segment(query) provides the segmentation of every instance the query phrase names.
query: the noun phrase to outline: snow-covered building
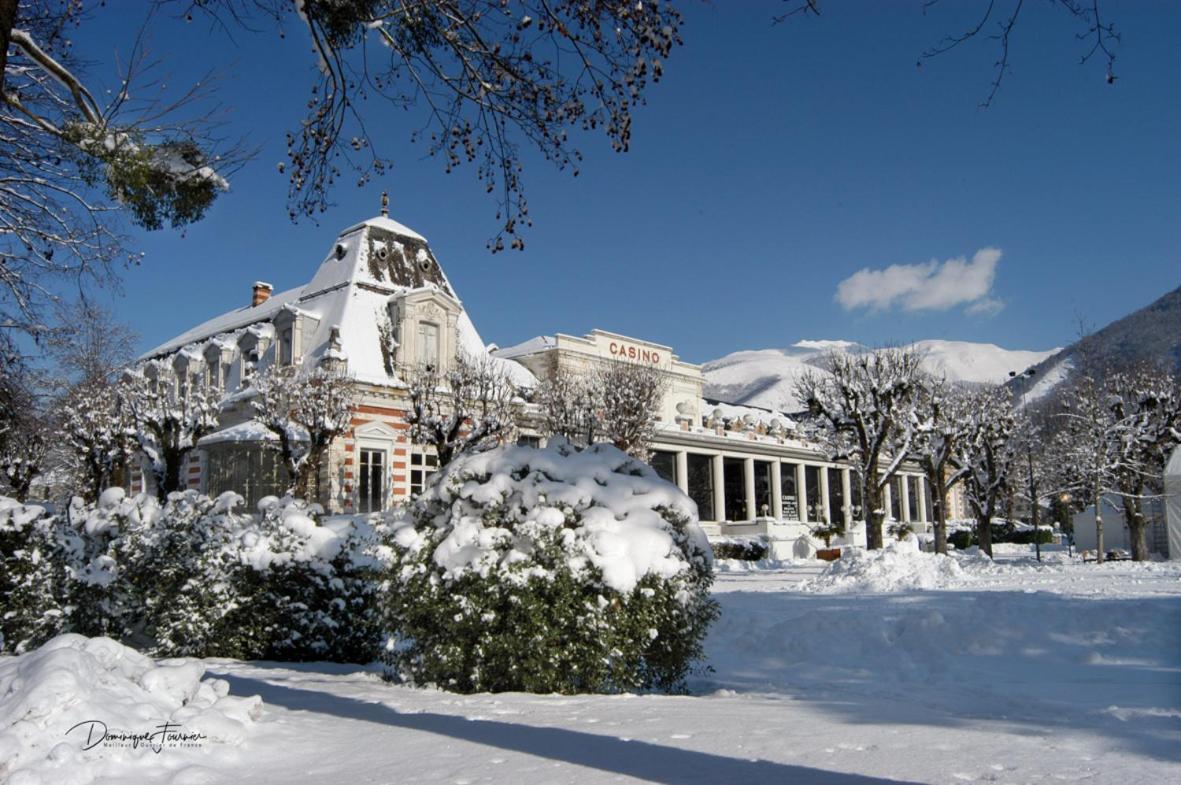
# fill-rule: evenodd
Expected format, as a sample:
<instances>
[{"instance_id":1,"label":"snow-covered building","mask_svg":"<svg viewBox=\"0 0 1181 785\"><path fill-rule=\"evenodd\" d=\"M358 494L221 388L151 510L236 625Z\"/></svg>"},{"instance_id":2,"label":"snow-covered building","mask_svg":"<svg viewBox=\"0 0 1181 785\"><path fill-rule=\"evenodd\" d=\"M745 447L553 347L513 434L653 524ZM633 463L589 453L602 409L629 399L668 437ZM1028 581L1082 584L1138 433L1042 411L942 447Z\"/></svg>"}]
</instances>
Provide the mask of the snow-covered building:
<instances>
[{"instance_id":1,"label":"snow-covered building","mask_svg":"<svg viewBox=\"0 0 1181 785\"><path fill-rule=\"evenodd\" d=\"M384 214L342 230L308 284L276 294L266 283L255 283L249 304L209 320L147 352L141 360L171 363L180 375L213 386L226 396L219 429L201 440L187 470L188 485L212 493L233 489L253 500L282 489L281 468L275 451L266 449L270 433L250 420L248 378L274 364L312 368L331 364L351 377L356 393L350 431L332 445L319 486L328 489L322 503L333 512L367 512L389 507L418 493L438 462L429 447L410 444L405 416L409 404L408 387L397 370L426 363L445 369L460 353L496 364L525 392L557 368L585 369L604 361L644 363L660 370L667 382L653 449L653 466L697 502L701 520L716 534L760 534L771 538L782 557L809 547L806 534L824 521L844 520L853 539L865 539L857 488L848 468L827 460L822 452L797 437L794 420L786 413L705 400L701 367L681 361L670 347L599 330L582 337L556 334L503 349L485 345L425 238ZM886 492L892 517L923 531L933 504L920 472L905 470ZM522 438L541 440L544 435L530 429L529 404L522 403Z\"/></svg>"}]
</instances>

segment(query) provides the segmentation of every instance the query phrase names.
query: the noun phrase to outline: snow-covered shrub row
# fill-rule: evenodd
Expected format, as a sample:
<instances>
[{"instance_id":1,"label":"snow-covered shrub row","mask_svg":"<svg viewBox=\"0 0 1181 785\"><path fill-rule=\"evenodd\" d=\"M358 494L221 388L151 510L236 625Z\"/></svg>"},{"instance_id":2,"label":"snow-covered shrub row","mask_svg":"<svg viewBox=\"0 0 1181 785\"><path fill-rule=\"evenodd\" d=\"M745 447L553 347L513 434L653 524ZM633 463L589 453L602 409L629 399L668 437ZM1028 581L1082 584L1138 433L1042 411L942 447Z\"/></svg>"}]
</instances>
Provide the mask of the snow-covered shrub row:
<instances>
[{"instance_id":1,"label":"snow-covered shrub row","mask_svg":"<svg viewBox=\"0 0 1181 785\"><path fill-rule=\"evenodd\" d=\"M257 515L240 514L241 496L229 492L215 499L190 491L171 494L163 506L147 495L128 497L118 488L104 492L95 506L76 500L59 515L50 517L42 509L0 500L0 540L10 606L0 617L3 651L27 651L60 631L109 636L161 656L221 656L294 660L317 659L371 661L379 641L377 598L377 534L366 522L352 519L318 522L318 510L296 500L268 497L260 502Z\"/></svg>"},{"instance_id":2,"label":"snow-covered shrub row","mask_svg":"<svg viewBox=\"0 0 1181 785\"><path fill-rule=\"evenodd\" d=\"M769 551L768 541L763 536L727 536L710 538L714 559L719 560L762 561L767 559Z\"/></svg>"},{"instance_id":3,"label":"snow-covered shrub row","mask_svg":"<svg viewBox=\"0 0 1181 785\"><path fill-rule=\"evenodd\" d=\"M394 677L457 691L607 692L650 688L676 691L702 652L702 640L718 609L709 594L713 559L691 500L649 468L609 444L579 450L559 438L544 449L510 445L454 460L402 518L393 520L393 569L389 599L387 661Z\"/></svg>"},{"instance_id":4,"label":"snow-covered shrub row","mask_svg":"<svg viewBox=\"0 0 1181 785\"><path fill-rule=\"evenodd\" d=\"M228 696L229 684L222 679L204 679L205 668L201 662L176 660L157 662L109 638L64 634L21 656L0 659L0 781L32 785L106 779L104 768L129 758L152 758L155 752L178 743L176 734L202 741L193 744L239 744L261 713L260 697L241 698ZM107 735L157 733L140 744L94 744L87 748L88 737L101 737L104 725ZM173 736L166 738L158 732L161 723L172 723Z\"/></svg>"}]
</instances>

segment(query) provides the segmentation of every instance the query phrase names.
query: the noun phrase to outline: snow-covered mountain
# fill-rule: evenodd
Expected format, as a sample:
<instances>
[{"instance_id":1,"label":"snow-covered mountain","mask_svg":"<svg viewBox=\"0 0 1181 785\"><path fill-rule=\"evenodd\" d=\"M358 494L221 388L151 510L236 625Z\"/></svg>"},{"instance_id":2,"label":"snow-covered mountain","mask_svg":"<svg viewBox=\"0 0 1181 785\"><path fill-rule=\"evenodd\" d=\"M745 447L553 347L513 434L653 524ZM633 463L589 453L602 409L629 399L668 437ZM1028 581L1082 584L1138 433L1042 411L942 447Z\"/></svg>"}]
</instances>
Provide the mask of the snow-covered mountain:
<instances>
[{"instance_id":1,"label":"snow-covered mountain","mask_svg":"<svg viewBox=\"0 0 1181 785\"><path fill-rule=\"evenodd\" d=\"M738 351L703 365L706 397L733 403L777 409L792 412L803 408L794 393L795 380L807 370L816 369L825 354L831 351L857 351L863 348L857 343L846 341L802 340L788 348ZM927 368L952 380L969 383L1000 383L1007 379L1010 371L1020 371L1042 362L1060 350L1056 348L1045 351L1008 350L993 344L957 341L923 340L912 345L923 352Z\"/></svg>"},{"instance_id":2,"label":"snow-covered mountain","mask_svg":"<svg viewBox=\"0 0 1181 785\"><path fill-rule=\"evenodd\" d=\"M1040 363L1035 369L1034 379L1026 391L1029 403L1051 399L1080 367L1089 366L1092 371L1102 374L1106 370L1131 367L1143 363L1159 366L1181 377L1181 286L1150 304L1111 323L1065 348Z\"/></svg>"}]
</instances>

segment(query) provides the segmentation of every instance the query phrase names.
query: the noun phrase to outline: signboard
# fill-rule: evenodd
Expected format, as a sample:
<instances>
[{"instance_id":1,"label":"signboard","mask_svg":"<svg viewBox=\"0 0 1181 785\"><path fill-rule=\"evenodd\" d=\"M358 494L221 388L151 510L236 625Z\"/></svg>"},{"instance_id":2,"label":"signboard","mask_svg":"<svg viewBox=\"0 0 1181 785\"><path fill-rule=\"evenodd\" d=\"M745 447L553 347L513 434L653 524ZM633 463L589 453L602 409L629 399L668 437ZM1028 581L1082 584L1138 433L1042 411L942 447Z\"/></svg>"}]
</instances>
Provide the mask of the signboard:
<instances>
[{"instance_id":1,"label":"signboard","mask_svg":"<svg viewBox=\"0 0 1181 785\"><path fill-rule=\"evenodd\" d=\"M801 520L799 513L798 500L796 496L783 495L781 498L782 518L785 520Z\"/></svg>"},{"instance_id":2,"label":"signboard","mask_svg":"<svg viewBox=\"0 0 1181 785\"><path fill-rule=\"evenodd\" d=\"M666 365L671 359L667 352L660 348L630 341L617 336L595 333L594 338L599 355L614 360L629 361L647 365L660 366Z\"/></svg>"}]
</instances>

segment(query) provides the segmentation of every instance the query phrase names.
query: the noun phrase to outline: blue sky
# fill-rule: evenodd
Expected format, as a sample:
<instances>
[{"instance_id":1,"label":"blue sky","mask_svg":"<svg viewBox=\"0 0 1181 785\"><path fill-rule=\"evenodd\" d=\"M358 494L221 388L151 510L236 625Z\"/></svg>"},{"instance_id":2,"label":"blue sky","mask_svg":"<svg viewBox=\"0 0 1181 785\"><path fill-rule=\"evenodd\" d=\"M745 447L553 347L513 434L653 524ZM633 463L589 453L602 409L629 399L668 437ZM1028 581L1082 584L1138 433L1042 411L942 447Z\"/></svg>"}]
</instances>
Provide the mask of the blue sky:
<instances>
[{"instance_id":1,"label":"blue sky","mask_svg":"<svg viewBox=\"0 0 1181 785\"><path fill-rule=\"evenodd\" d=\"M467 168L450 174L408 141L416 116L398 112L375 113L383 151L397 162L385 180L360 189L345 182L335 193L337 205L316 223L286 218L286 179L275 170L306 95L311 59L296 25L285 36L237 31L232 40L203 24L160 19L150 45L174 86L194 78L214 63L225 63L218 95L231 112L226 130L262 147L203 221L186 232L133 233L133 242L146 253L142 266L125 271L116 306L150 347L210 316L248 302L250 282L263 278L281 289L306 283L339 229L377 212L381 190L390 191L393 216L427 236L486 341L507 345L541 333L581 333L597 327L669 344L687 361L702 362L735 350L788 345L800 339L841 338L873 344L935 338L993 342L1009 348L1045 349L1074 339L1079 314L1098 327L1181 285L1181 58L1176 51L1181 3L1105 2L1122 35L1115 86L1106 85L1102 61L1080 66L1076 28L1048 3L1027 3L1013 42L1010 73L992 108L981 110L997 50L984 40L915 68L922 49L968 24L978 4L946 3L924 12L921 0L823 3L824 16L769 24L781 2L689 2L681 46L636 118L631 153L616 155L599 135L581 138L586 163L578 179L530 159L525 178L534 226L526 235L526 251L489 255L484 242L496 232L495 207ZM134 32L132 4L103 9L75 36L79 48L103 66Z\"/></svg>"}]
</instances>

